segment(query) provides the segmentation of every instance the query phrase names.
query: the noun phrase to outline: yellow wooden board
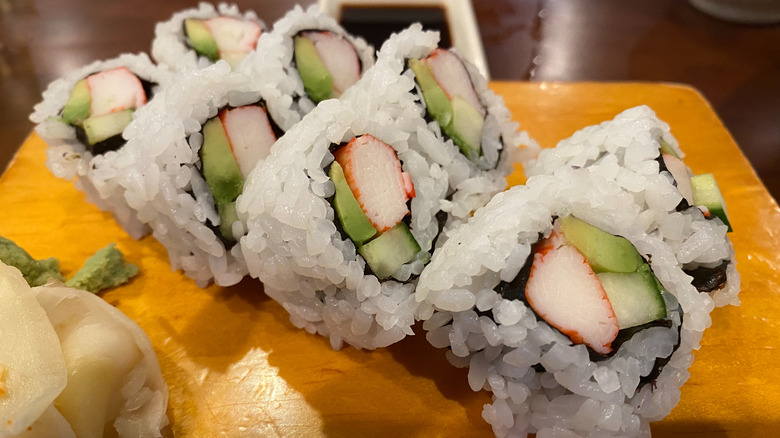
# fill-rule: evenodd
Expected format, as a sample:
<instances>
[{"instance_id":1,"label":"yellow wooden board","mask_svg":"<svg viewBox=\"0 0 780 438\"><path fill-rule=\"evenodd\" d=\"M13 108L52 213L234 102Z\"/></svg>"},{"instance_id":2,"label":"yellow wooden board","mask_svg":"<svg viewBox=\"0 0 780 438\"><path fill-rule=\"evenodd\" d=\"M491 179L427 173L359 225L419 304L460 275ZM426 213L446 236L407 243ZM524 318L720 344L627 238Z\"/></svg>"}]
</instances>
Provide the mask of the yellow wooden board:
<instances>
[{"instance_id":1,"label":"yellow wooden board","mask_svg":"<svg viewBox=\"0 0 780 438\"><path fill-rule=\"evenodd\" d=\"M15 241L37 258L59 257L66 277L72 275L89 255L115 241L128 260L140 266L141 274L129 284L101 295L140 324L151 338L170 389L169 414L172 425L168 432L180 436L281 436L462 437L492 436L491 428L481 419L482 406L491 400L487 393L473 393L467 386L466 371L449 366L442 351L429 347L418 327L418 334L386 349L367 353L350 347L333 352L327 340L294 328L283 309L264 295L259 281L247 279L237 286L199 288L179 272L171 272L165 249L150 236L135 242L105 214L87 202L71 183L53 177L45 166L45 143L31 134L0 180L0 235ZM609 119L629 107L647 103L668 123L687 155L686 162L697 173L714 172L726 199L735 232L731 234L742 279L742 306L715 309L712 327L705 334L679 404L668 418L651 426L655 437L777 436L780 425L780 347L775 330L780 322L780 236L780 211L708 103L694 89L660 84L548 83L493 83L491 88L504 97L514 117L543 147L551 147L580 128Z\"/></svg>"}]
</instances>

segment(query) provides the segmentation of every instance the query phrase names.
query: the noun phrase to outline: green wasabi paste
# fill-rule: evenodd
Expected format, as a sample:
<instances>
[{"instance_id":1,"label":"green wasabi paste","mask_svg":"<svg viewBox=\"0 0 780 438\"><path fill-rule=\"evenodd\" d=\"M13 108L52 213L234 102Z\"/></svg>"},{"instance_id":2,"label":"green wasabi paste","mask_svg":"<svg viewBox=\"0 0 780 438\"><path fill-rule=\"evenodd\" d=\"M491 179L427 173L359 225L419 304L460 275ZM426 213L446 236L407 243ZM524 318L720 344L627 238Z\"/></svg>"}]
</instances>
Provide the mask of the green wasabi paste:
<instances>
[{"instance_id":1,"label":"green wasabi paste","mask_svg":"<svg viewBox=\"0 0 780 438\"><path fill-rule=\"evenodd\" d=\"M126 262L123 257L121 251L117 249L115 244L112 243L97 252L87 260L82 268L70 279L65 282L67 286L96 293L102 290L118 286L126 282L131 278L138 274L139 270L137 266Z\"/></svg>"},{"instance_id":2,"label":"green wasabi paste","mask_svg":"<svg viewBox=\"0 0 780 438\"><path fill-rule=\"evenodd\" d=\"M36 260L23 249L10 240L0 236L0 260L7 265L15 267L20 270L24 278L31 287L40 286L44 284L50 279L65 281L61 273L58 259L50 258L40 260Z\"/></svg>"},{"instance_id":3,"label":"green wasabi paste","mask_svg":"<svg viewBox=\"0 0 780 438\"><path fill-rule=\"evenodd\" d=\"M8 265L13 266L20 270L24 278L31 287L44 285L51 279L65 282L66 286L88 291L94 293L123 284L139 273L138 267L125 261L120 250L112 243L97 252L87 260L82 268L70 279L66 281L61 273L59 261L54 258L35 260L23 249L10 240L0 236L0 261Z\"/></svg>"}]
</instances>

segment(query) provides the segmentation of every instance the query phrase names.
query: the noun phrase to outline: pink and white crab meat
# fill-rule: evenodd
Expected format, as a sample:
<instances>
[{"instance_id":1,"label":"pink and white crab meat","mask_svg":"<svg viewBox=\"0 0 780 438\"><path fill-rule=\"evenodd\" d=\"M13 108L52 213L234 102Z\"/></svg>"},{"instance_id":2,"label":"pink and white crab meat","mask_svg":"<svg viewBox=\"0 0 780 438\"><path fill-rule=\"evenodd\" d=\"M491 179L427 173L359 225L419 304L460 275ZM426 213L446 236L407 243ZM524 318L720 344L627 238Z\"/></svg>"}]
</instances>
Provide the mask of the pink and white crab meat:
<instances>
[{"instance_id":1,"label":"pink and white crab meat","mask_svg":"<svg viewBox=\"0 0 780 438\"><path fill-rule=\"evenodd\" d=\"M353 139L346 145L338 149L334 154L337 162L342 166L347 183L369 220L379 232L383 232L398 224L409 212L407 201L415 196L414 187L410 175L402 170L401 163L394 149L385 143L370 135L363 135Z\"/></svg>"},{"instance_id":2,"label":"pink and white crab meat","mask_svg":"<svg viewBox=\"0 0 780 438\"><path fill-rule=\"evenodd\" d=\"M449 50L438 48L424 60L429 67L434 78L441 88L443 89L450 101L457 95L480 113L484 118L486 111L478 97L466 68L460 58Z\"/></svg>"},{"instance_id":3,"label":"pink and white crab meat","mask_svg":"<svg viewBox=\"0 0 780 438\"><path fill-rule=\"evenodd\" d=\"M226 60L234 67L250 52L256 48L257 42L262 32L261 26L257 23L250 20L246 20L230 17L221 16L205 20L204 24L207 28L213 37L218 49L220 58Z\"/></svg>"},{"instance_id":4,"label":"pink and white crab meat","mask_svg":"<svg viewBox=\"0 0 780 438\"><path fill-rule=\"evenodd\" d=\"M320 58L333 79L333 97L338 97L347 89L359 80L361 75L361 70L360 61L353 45L346 39L338 35L328 31L312 31L302 33L302 35L310 40L313 44Z\"/></svg>"},{"instance_id":5,"label":"pink and white crab meat","mask_svg":"<svg viewBox=\"0 0 780 438\"><path fill-rule=\"evenodd\" d=\"M219 115L232 150L240 169L242 175L245 180L260 160L265 160L277 138L272 128L266 109L257 105L249 105L236 108L222 110Z\"/></svg>"},{"instance_id":6,"label":"pink and white crab meat","mask_svg":"<svg viewBox=\"0 0 780 438\"><path fill-rule=\"evenodd\" d=\"M613 308L601 283L581 253L574 246L566 245L564 239L554 232L536 246L531 272L525 290L526 300L540 317L569 337L575 343L584 343L598 353L607 354L612 351L611 344L617 336L619 327Z\"/></svg>"},{"instance_id":7,"label":"pink and white crab meat","mask_svg":"<svg viewBox=\"0 0 780 438\"><path fill-rule=\"evenodd\" d=\"M86 78L87 85L90 91L91 104L90 113L92 117L143 106L147 100L146 94L139 78L126 67L119 67L94 74Z\"/></svg>"}]
</instances>

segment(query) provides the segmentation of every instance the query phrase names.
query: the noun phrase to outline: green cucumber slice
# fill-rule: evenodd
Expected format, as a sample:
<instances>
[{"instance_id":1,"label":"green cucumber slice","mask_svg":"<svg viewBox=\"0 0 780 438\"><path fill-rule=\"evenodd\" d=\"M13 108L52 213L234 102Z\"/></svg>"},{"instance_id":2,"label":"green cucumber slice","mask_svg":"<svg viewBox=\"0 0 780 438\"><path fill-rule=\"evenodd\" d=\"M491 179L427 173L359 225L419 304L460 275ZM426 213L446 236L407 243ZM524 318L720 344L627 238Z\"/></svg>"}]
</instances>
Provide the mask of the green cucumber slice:
<instances>
[{"instance_id":1,"label":"green cucumber slice","mask_svg":"<svg viewBox=\"0 0 780 438\"><path fill-rule=\"evenodd\" d=\"M452 124L445 130L466 157L472 161L477 161L481 153L481 142L484 119L480 113L467 102L456 95L451 101L453 113L453 117Z\"/></svg>"},{"instance_id":2,"label":"green cucumber slice","mask_svg":"<svg viewBox=\"0 0 780 438\"><path fill-rule=\"evenodd\" d=\"M124 110L84 119L82 123L89 145L94 145L117 135L121 135L124 130L132 120L133 109Z\"/></svg>"},{"instance_id":3,"label":"green cucumber slice","mask_svg":"<svg viewBox=\"0 0 780 438\"><path fill-rule=\"evenodd\" d=\"M388 278L404 264L410 261L422 249L405 224L401 222L380 235L373 240L358 248L358 252L362 255L373 272L378 278L383 279Z\"/></svg>"},{"instance_id":4,"label":"green cucumber slice","mask_svg":"<svg viewBox=\"0 0 780 438\"><path fill-rule=\"evenodd\" d=\"M648 267L637 272L629 273L613 273L607 272L596 274L605 291L616 315L620 330L641 325L666 317L666 308L664 300L655 277Z\"/></svg>"},{"instance_id":5,"label":"green cucumber slice","mask_svg":"<svg viewBox=\"0 0 780 438\"><path fill-rule=\"evenodd\" d=\"M691 186L693 193L694 204L698 206L703 206L707 208L710 213L718 217L728 228L729 233L733 231L728 218L725 201L715 179L712 173L691 176Z\"/></svg>"}]
</instances>

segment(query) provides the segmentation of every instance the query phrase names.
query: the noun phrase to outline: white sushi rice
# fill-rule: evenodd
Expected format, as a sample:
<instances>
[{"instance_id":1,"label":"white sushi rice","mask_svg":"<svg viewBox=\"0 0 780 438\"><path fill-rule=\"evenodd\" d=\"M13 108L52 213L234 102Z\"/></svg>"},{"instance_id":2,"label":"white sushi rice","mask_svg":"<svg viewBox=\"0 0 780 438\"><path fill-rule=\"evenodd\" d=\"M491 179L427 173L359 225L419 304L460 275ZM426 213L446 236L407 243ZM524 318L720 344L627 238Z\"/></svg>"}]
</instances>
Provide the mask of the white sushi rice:
<instances>
[{"instance_id":1,"label":"white sushi rice","mask_svg":"<svg viewBox=\"0 0 780 438\"><path fill-rule=\"evenodd\" d=\"M295 84L294 92L289 95L293 98L296 107L302 116L311 111L316 105L305 92L302 80L294 65L294 36L303 30L318 30L331 32L344 38L354 46L364 72L374 65L374 48L366 43L364 39L350 35L345 31L335 19L321 12L316 4L304 10L300 5L296 5L283 17L274 23L272 31L263 33L258 42L255 52L249 54L237 68L251 75L255 75L263 71L271 71L284 72Z\"/></svg>"},{"instance_id":2,"label":"white sushi rice","mask_svg":"<svg viewBox=\"0 0 780 438\"><path fill-rule=\"evenodd\" d=\"M657 154L659 136L676 145L667 128L644 106L622 114L613 121L587 128L561 143L556 150L541 152L538 165L548 165L547 172L537 172L526 184L497 195L466 224L455 230L421 275L416 293L418 300L432 304L437 311L422 325L432 346L449 349L447 357L455 365L469 367L469 387L493 392L493 402L485 406L482 417L491 424L497 436L525 436L529 433L547 437L649 437L649 422L663 419L680 400L680 388L689 376L688 370L704 330L711 325L710 313L717 300L735 301L740 282L732 261L726 287L712 295L698 292L679 262L680 254L703 263L734 256L725 236L725 227L716 220L705 220L697 208L681 214L673 210L681 198L669 179L650 164ZM671 328L655 327L638 332L606 360L591 361L585 345L572 345L568 338L539 319L522 301L503 299L495 290L501 281L510 281L517 275L540 235L550 235L554 218L572 214L608 232L626 237L649 262L653 272L666 290L667 317L674 322ZM640 379L651 374L656 358L670 358L656 378L641 386ZM643 185L627 189L618 176L628 167Z\"/></svg>"},{"instance_id":3,"label":"white sushi rice","mask_svg":"<svg viewBox=\"0 0 780 438\"><path fill-rule=\"evenodd\" d=\"M293 325L329 337L333 348L341 348L344 342L360 348L372 349L389 345L412 333L412 326L420 307L413 295L415 284L408 280L421 272L432 251L433 242L440 230L436 215L447 190L447 175L437 163L431 163L417 140L417 129L425 123L416 112L404 113L402 109L391 118L392 111L380 111L367 118L355 111L351 104L337 100L329 100L322 103L276 143L269 158L252 173L238 202L239 215L246 218L248 234L240 240L250 274L264 283L266 293L279 302L289 312ZM335 224L336 217L329 200L335 189L325 170L334 159L330 148L363 134L370 134L394 148L401 162L403 171L410 174L414 187L409 228L422 249L412 261L400 267L388 280L380 281L372 274L365 273L366 263L350 239L341 235Z\"/></svg>"},{"instance_id":4,"label":"white sushi rice","mask_svg":"<svg viewBox=\"0 0 780 438\"><path fill-rule=\"evenodd\" d=\"M292 103L288 93L292 85L286 77L274 77L270 73L259 77L251 77L238 72L232 72L227 62L220 61L208 68L179 72L156 100L140 110L136 118L125 131L129 141L125 148L133 154L133 159L121 170L126 202L138 212L139 219L151 226L155 238L165 245L168 252L172 269L181 269L199 285L204 286L213 279L218 285L227 286L239 282L247 272L238 244L228 249L206 222L218 227L220 220L211 193L201 173L199 151L203 141L201 130L206 121L216 116L221 109L227 106L242 106L263 100L273 121L284 131L290 129L299 119L298 113L291 108ZM241 222L233 224L233 234L236 239L245 233Z\"/></svg>"},{"instance_id":5,"label":"white sushi rice","mask_svg":"<svg viewBox=\"0 0 780 438\"><path fill-rule=\"evenodd\" d=\"M423 145L445 142L445 149L431 147L432 159L448 171L450 190L455 193L449 202L445 203L444 210L463 221L477 208L483 205L496 193L506 188L506 175L512 172L514 163L528 163L539 153L539 145L524 131L518 130L518 123L511 121L511 115L502 98L489 89L486 80L474 65L461 57L453 50L466 67L477 95L487 111L485 119L481 143L483 154L475 164L465 157L451 139L445 137L438 123L432 120L428 123L428 128L419 139ZM377 92L389 81L404 81L414 85L410 92L400 97L404 104L417 106L420 112L425 114L425 102L412 70L408 68L407 61L412 58L419 59L427 57L438 47L440 33L433 31L424 31L419 23L391 36L383 45L378 56L377 65L383 64L386 71L378 74L368 90ZM367 94L366 90L350 93L357 98L351 99L357 103Z\"/></svg>"},{"instance_id":6,"label":"white sushi rice","mask_svg":"<svg viewBox=\"0 0 780 438\"><path fill-rule=\"evenodd\" d=\"M635 198L632 208L639 212L637 222L641 224L644 231L662 239L673 248L680 266L684 266L686 270L700 266L715 267L725 260L729 261L726 285L711 294L717 306L739 303L740 278L737 272L733 246L726 236L727 228L719 218L705 219L699 208L690 208L680 212L674 211L682 198L669 171L659 172L660 139L664 140L683 158L682 153L667 124L659 119L648 106L640 106L622 112L612 120L582 129L552 149L543 150L534 164L527 169L527 175L550 174L566 179L574 168L585 167L605 181L610 191L621 190Z\"/></svg>"},{"instance_id":7,"label":"white sushi rice","mask_svg":"<svg viewBox=\"0 0 780 438\"><path fill-rule=\"evenodd\" d=\"M125 147L95 157L77 138L75 128L66 123L60 118L60 114L77 82L94 73L118 67L126 67L141 79L157 84L152 91L156 94L170 81L170 73L154 65L146 54L123 54L116 58L103 61L96 61L73 71L63 78L53 81L44 92L42 101L36 105L29 119L37 124L35 129L38 135L48 144L46 165L55 176L68 180L75 180L76 187L85 193L89 202L93 203L102 210L112 213L119 224L132 236L137 239L148 233L150 229L137 219L135 213L127 204L123 198L120 186L117 168L121 162L127 160Z\"/></svg>"},{"instance_id":8,"label":"white sushi rice","mask_svg":"<svg viewBox=\"0 0 780 438\"><path fill-rule=\"evenodd\" d=\"M198 6L177 12L167 21L157 23L155 29L155 37L152 43L152 57L162 66L174 71L204 68L214 63L207 58L199 55L187 45L183 29L185 19L206 19L223 16L249 21L257 22L265 32L266 26L253 10L241 12L236 4L219 3L216 7L212 3L201 2Z\"/></svg>"}]
</instances>

